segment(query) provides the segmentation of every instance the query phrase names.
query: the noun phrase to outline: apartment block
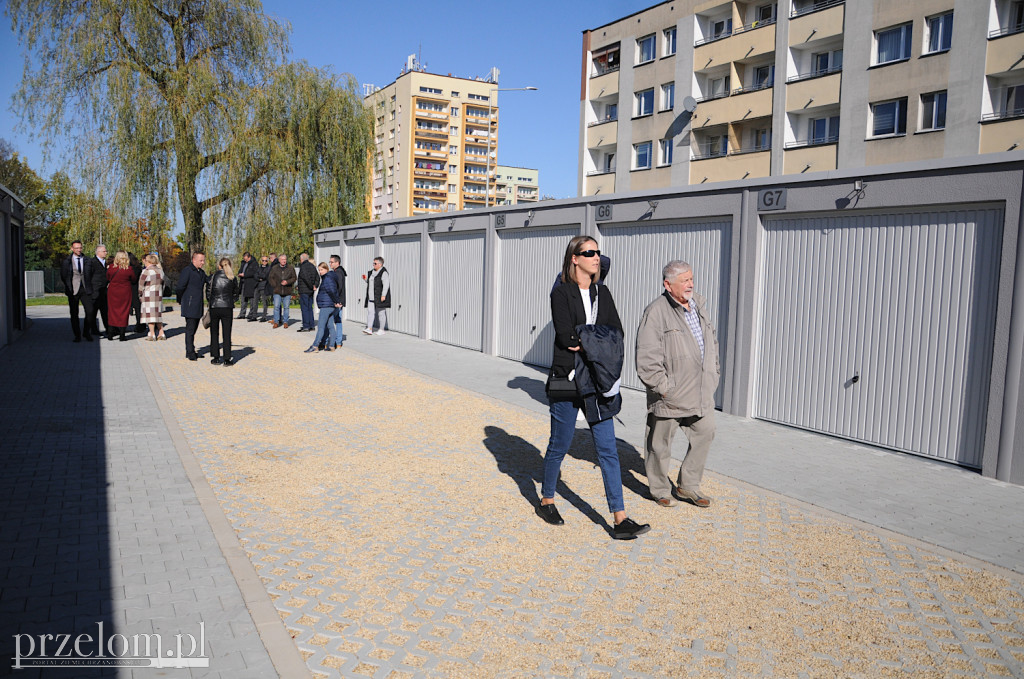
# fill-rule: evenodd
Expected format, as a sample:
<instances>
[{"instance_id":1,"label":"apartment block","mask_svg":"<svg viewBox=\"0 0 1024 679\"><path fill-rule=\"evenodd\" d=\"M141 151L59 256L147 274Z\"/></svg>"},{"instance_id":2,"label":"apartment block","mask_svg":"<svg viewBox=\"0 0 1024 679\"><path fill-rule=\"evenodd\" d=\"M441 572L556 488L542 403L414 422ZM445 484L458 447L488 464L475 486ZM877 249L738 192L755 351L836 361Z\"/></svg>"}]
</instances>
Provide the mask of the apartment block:
<instances>
[{"instance_id":1,"label":"apartment block","mask_svg":"<svg viewBox=\"0 0 1024 679\"><path fill-rule=\"evenodd\" d=\"M499 195L496 183L496 163L498 143L497 69L492 69L488 78L473 79L427 73L419 69L411 56L407 67L395 81L382 88L364 84L364 103L373 109L375 117L370 206L371 220L378 220L460 210L496 204ZM491 193L487 197L488 175Z\"/></svg>"},{"instance_id":2,"label":"apartment block","mask_svg":"<svg viewBox=\"0 0 1024 679\"><path fill-rule=\"evenodd\" d=\"M531 203L539 201L539 171L535 169L512 166L498 165L496 169L497 205L514 205L522 203Z\"/></svg>"},{"instance_id":3,"label":"apartment block","mask_svg":"<svg viewBox=\"0 0 1024 679\"><path fill-rule=\"evenodd\" d=\"M907 3L878 0L703 0L670 0L584 33L581 81L579 194L591 195L787 174L797 174L1015 150L1024 146L1024 0L916 0ZM690 97L697 104L691 119L684 106Z\"/></svg>"}]
</instances>

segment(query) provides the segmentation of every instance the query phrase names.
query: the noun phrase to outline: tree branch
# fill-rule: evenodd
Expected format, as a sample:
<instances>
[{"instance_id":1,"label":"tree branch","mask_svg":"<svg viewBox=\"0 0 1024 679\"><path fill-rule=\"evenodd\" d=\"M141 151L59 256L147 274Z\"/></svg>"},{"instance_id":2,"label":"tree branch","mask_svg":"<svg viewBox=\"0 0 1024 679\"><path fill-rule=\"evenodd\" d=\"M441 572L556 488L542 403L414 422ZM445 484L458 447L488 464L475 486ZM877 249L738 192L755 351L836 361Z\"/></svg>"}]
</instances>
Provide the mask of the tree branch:
<instances>
[{"instance_id":1,"label":"tree branch","mask_svg":"<svg viewBox=\"0 0 1024 679\"><path fill-rule=\"evenodd\" d=\"M143 60L138 52L128 41L122 32L121 23L124 14L118 14L116 26L115 37L120 46L126 51L131 61L128 63L136 70L149 78L162 90L165 83L165 78L160 74L155 71Z\"/></svg>"},{"instance_id":2,"label":"tree branch","mask_svg":"<svg viewBox=\"0 0 1024 679\"><path fill-rule=\"evenodd\" d=\"M207 198L199 203L200 209L205 212L208 209L216 206L231 198L240 194L246 190L267 173L269 169L268 165L254 168L247 177L242 180L234 187L217 195Z\"/></svg>"},{"instance_id":3,"label":"tree branch","mask_svg":"<svg viewBox=\"0 0 1024 679\"><path fill-rule=\"evenodd\" d=\"M190 66L212 52L222 49L229 46L228 41L222 41L203 48L198 51L186 62L185 66L188 67Z\"/></svg>"}]
</instances>

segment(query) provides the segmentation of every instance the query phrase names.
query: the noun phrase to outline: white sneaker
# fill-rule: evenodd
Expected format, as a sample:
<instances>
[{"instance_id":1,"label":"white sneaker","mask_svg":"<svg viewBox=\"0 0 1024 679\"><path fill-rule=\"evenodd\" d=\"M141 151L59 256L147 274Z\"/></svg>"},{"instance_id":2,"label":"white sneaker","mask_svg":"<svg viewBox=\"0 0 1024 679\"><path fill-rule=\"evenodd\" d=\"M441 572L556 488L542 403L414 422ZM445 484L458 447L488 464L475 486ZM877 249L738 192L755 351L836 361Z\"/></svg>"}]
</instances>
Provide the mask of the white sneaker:
<instances>
[{"instance_id":1,"label":"white sneaker","mask_svg":"<svg viewBox=\"0 0 1024 679\"><path fill-rule=\"evenodd\" d=\"M368 328L364 328L362 331L363 333L368 335L372 335L373 333L372 329Z\"/></svg>"},{"instance_id":2,"label":"white sneaker","mask_svg":"<svg viewBox=\"0 0 1024 679\"><path fill-rule=\"evenodd\" d=\"M384 329L379 329L378 330L376 333L378 335L382 335L386 334Z\"/></svg>"}]
</instances>

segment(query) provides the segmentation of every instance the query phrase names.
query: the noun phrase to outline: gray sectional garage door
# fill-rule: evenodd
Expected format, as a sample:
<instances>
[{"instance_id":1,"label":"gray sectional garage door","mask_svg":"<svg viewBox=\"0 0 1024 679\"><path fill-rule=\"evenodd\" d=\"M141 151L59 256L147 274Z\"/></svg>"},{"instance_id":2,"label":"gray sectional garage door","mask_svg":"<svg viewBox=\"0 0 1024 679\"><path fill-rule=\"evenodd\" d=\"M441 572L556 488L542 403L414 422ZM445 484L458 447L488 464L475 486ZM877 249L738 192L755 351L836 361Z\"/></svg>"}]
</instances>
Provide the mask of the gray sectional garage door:
<instances>
[{"instance_id":1,"label":"gray sectional garage door","mask_svg":"<svg viewBox=\"0 0 1024 679\"><path fill-rule=\"evenodd\" d=\"M432 268L431 279L432 301L430 339L437 341L480 351L482 347L484 264L485 240L483 231L474 231L431 235L432 245Z\"/></svg>"},{"instance_id":2,"label":"gray sectional garage door","mask_svg":"<svg viewBox=\"0 0 1024 679\"><path fill-rule=\"evenodd\" d=\"M366 315L364 304L366 284L362 277L366 272L372 268L372 262L375 255L375 244L373 239L345 241L345 256L343 260L348 276L346 287L347 300L345 312L346 319L365 323Z\"/></svg>"},{"instance_id":3,"label":"gray sectional garage door","mask_svg":"<svg viewBox=\"0 0 1024 679\"><path fill-rule=\"evenodd\" d=\"M409 236L382 237L382 251L389 277L392 290L392 306L388 314L388 329L414 335L419 335L419 302L421 291L420 266L421 238L418 234Z\"/></svg>"},{"instance_id":4,"label":"gray sectional garage door","mask_svg":"<svg viewBox=\"0 0 1024 679\"><path fill-rule=\"evenodd\" d=\"M756 417L974 467L981 466L993 347L1002 218L1002 209L969 208L856 214L833 217L809 216L766 220L761 266L760 336L754 411Z\"/></svg>"}]
</instances>

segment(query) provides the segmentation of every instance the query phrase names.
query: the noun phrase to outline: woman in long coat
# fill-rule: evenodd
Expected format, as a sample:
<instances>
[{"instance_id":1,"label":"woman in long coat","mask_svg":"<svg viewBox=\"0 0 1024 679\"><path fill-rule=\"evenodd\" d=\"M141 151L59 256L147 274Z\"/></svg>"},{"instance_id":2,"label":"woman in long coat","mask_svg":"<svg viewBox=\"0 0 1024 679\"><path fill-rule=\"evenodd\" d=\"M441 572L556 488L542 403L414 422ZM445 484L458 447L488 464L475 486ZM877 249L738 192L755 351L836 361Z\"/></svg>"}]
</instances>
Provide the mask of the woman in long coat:
<instances>
[{"instance_id":1,"label":"woman in long coat","mask_svg":"<svg viewBox=\"0 0 1024 679\"><path fill-rule=\"evenodd\" d=\"M107 269L107 276L108 284L107 291L108 319L111 327L119 331L121 341L127 340L125 335L132 304L132 287L137 281L137 275L131 266L127 253L120 250L115 256L113 262ZM109 339L113 339L112 333Z\"/></svg>"},{"instance_id":2,"label":"woman in long coat","mask_svg":"<svg viewBox=\"0 0 1024 679\"><path fill-rule=\"evenodd\" d=\"M164 277L156 255L148 254L142 259L146 267L140 278L138 288L141 300L141 322L149 325L149 333L146 339L150 341L161 340L166 340L162 318L162 304Z\"/></svg>"}]
</instances>

